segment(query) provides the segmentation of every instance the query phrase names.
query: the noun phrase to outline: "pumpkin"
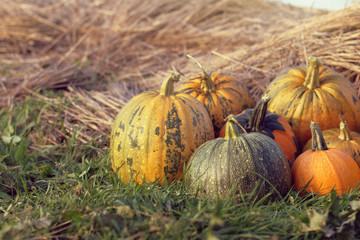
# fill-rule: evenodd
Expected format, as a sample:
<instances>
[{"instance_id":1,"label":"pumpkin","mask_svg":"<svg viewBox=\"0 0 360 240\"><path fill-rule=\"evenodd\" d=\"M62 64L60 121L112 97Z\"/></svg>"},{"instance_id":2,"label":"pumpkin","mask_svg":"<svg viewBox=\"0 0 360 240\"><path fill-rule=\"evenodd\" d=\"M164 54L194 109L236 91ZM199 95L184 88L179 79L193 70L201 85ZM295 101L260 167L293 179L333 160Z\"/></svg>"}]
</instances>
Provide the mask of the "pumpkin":
<instances>
[{"instance_id":1,"label":"pumpkin","mask_svg":"<svg viewBox=\"0 0 360 240\"><path fill-rule=\"evenodd\" d=\"M162 184L165 178L170 182L180 178L183 173L183 166L193 152L203 143L214 138L214 133L212 124L209 116L204 106L194 98L187 94L174 92L174 82L179 81L179 73L173 73L170 77L163 82L160 91L150 91L142 93L132 98L120 111L114 121L111 134L110 145L111 163L113 169L124 183L134 181L139 183L148 182L155 182Z\"/></svg>"},{"instance_id":2,"label":"pumpkin","mask_svg":"<svg viewBox=\"0 0 360 240\"><path fill-rule=\"evenodd\" d=\"M259 132L264 134L270 137L276 141L280 146L284 152L289 162L289 163L293 163L300 152L297 142L297 140L291 127L286 119L277 114L267 111L267 107L270 97L264 94L258 102L254 109L248 109L236 116L236 120L242 127L238 126L238 130L242 132L242 129L244 129L248 132ZM221 130L219 136L224 138L226 126L224 125Z\"/></svg>"},{"instance_id":3,"label":"pumpkin","mask_svg":"<svg viewBox=\"0 0 360 240\"><path fill-rule=\"evenodd\" d=\"M284 117L291 125L299 144L302 149L306 143L311 137L311 132L309 126L311 121L317 122L322 130L334 128L338 126L340 121L338 115L344 115L348 121L348 125L351 130L355 130L360 128L360 105L357 93L351 82L335 72L327 68L323 67L321 62L315 57L309 57L310 65L307 67L296 67L287 69L281 72L269 85L265 93L271 97L271 99L268 105L268 110Z\"/></svg>"},{"instance_id":4,"label":"pumpkin","mask_svg":"<svg viewBox=\"0 0 360 240\"><path fill-rule=\"evenodd\" d=\"M354 131L350 131L347 124L346 120L341 120L339 128L335 128L326 130L322 132L328 148L336 148L344 151L351 155L354 159L360 168L360 133ZM307 150L311 149L311 141L307 141L309 142L303 147L303 152Z\"/></svg>"},{"instance_id":5,"label":"pumpkin","mask_svg":"<svg viewBox=\"0 0 360 240\"><path fill-rule=\"evenodd\" d=\"M307 192L314 192L319 195L324 195L329 193L332 189L336 190L339 195L341 195L348 192L356 187L360 180L360 168L352 157L347 153L341 150L334 148L328 148L320 128L316 123L312 122L311 123L310 127L312 135L312 149L306 151L299 155L299 156L295 161L292 167L292 173L295 190L303 190Z\"/></svg>"},{"instance_id":6,"label":"pumpkin","mask_svg":"<svg viewBox=\"0 0 360 240\"><path fill-rule=\"evenodd\" d=\"M197 193L200 189L200 195L207 196L211 198L216 197L223 198L228 196L242 194L248 197L251 195L259 199L268 194L273 196L274 191L279 193L283 196L289 191L292 185L290 168L286 158L281 148L274 140L267 136L257 132L245 133L241 134L238 129L236 120L234 115L230 115L227 121L225 134L225 138L218 138L208 141L198 148L189 160L187 170L185 174L185 180L190 192Z\"/></svg>"},{"instance_id":7,"label":"pumpkin","mask_svg":"<svg viewBox=\"0 0 360 240\"><path fill-rule=\"evenodd\" d=\"M226 117L231 114L238 114L245 109L254 107L254 103L246 87L238 80L232 77L224 75L218 72L209 73L204 70L200 63L199 63L194 59L202 69L202 74L191 77L180 84L177 90L188 94L199 100L207 109L211 118L215 132L215 136L217 136L222 126L224 125Z\"/></svg>"}]
</instances>

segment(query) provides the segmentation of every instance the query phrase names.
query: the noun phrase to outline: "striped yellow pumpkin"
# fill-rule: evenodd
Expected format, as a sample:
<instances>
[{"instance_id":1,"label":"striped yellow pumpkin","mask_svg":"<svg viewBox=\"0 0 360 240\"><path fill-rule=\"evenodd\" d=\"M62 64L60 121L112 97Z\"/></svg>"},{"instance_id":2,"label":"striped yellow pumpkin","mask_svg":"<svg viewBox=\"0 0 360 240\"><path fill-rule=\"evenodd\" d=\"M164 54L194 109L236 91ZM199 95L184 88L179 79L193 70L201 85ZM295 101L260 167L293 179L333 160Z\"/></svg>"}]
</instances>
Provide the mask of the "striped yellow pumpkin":
<instances>
[{"instance_id":1,"label":"striped yellow pumpkin","mask_svg":"<svg viewBox=\"0 0 360 240\"><path fill-rule=\"evenodd\" d=\"M238 80L232 77L224 75L218 72L214 72L210 74L204 71L203 74L197 76L191 77L187 80L183 82L177 90L189 94L197 99L205 106L208 111L214 127L215 135L218 136L220 130L225 123L226 117L231 114L237 115L247 108L251 108L254 106L254 102L245 86Z\"/></svg>"},{"instance_id":2,"label":"striped yellow pumpkin","mask_svg":"<svg viewBox=\"0 0 360 240\"><path fill-rule=\"evenodd\" d=\"M313 121L317 123L322 130L336 128L340 122L339 115L344 115L347 120L350 130L360 130L360 102L356 91L351 82L335 72L322 66L321 62L315 57L310 57L310 66L306 66L290 68L283 71L270 83L265 93L272 98L268 104L268 110L284 117L291 125L301 149L311 137L310 122Z\"/></svg>"}]
</instances>

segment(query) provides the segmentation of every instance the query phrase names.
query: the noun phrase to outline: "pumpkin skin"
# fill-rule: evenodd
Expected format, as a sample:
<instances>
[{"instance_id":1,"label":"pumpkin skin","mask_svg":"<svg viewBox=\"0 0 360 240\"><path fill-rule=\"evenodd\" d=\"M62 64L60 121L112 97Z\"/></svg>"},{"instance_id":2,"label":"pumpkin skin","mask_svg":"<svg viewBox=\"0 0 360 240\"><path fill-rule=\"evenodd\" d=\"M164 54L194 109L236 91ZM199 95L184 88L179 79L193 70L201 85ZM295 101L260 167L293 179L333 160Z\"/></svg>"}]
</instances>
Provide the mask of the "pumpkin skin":
<instances>
[{"instance_id":1,"label":"pumpkin skin","mask_svg":"<svg viewBox=\"0 0 360 240\"><path fill-rule=\"evenodd\" d=\"M206 108L208 111L214 127L215 135L218 136L220 129L224 125L226 117L231 114L238 114L245 109L254 107L254 103L246 87L237 79L222 74L218 72L214 72L210 74L204 71L203 74L192 77L180 84L177 90L183 92L192 96L199 100Z\"/></svg>"},{"instance_id":2,"label":"pumpkin skin","mask_svg":"<svg viewBox=\"0 0 360 240\"><path fill-rule=\"evenodd\" d=\"M268 110L284 117L291 125L301 149L311 137L311 132L309 126L311 121L317 122L322 130L336 128L340 122L338 116L343 114L348 121L348 125L351 130L356 130L360 128L360 105L358 96L350 81L330 69L323 67L321 62L315 57L309 57L310 65L307 67L298 67L286 69L277 76L269 85L265 93L272 98L268 105Z\"/></svg>"},{"instance_id":3,"label":"pumpkin skin","mask_svg":"<svg viewBox=\"0 0 360 240\"><path fill-rule=\"evenodd\" d=\"M340 127L326 130L322 132L328 148L336 148L344 151L348 153L356 162L360 168L360 133L354 131L350 131L345 120L340 122ZM312 142L308 140L308 143L304 146L303 151L304 152L307 150L311 149Z\"/></svg>"},{"instance_id":4,"label":"pumpkin skin","mask_svg":"<svg viewBox=\"0 0 360 240\"><path fill-rule=\"evenodd\" d=\"M326 144L325 140L318 125L313 122L311 123L312 141L312 149L306 151L299 155L299 156L295 161L292 167L292 173L295 190L299 191L305 187L308 184L305 190L307 192L314 192L319 195L327 195L333 188L340 195L348 192L356 187L360 180L360 169L353 158L347 153L341 150L333 148L329 149Z\"/></svg>"},{"instance_id":5,"label":"pumpkin skin","mask_svg":"<svg viewBox=\"0 0 360 240\"><path fill-rule=\"evenodd\" d=\"M289 163L292 164L300 152L298 145L297 140L291 127L289 123L284 118L277 114L267 111L267 107L270 97L266 95L263 95L256 105L254 109L247 109L243 111L243 112L236 116L236 120L241 126L236 126L240 132L244 131L241 129L245 129L247 133L252 132L259 132L264 134L270 137L276 141L280 146L284 152L287 158ZM220 132L219 137L224 137L226 128L224 124Z\"/></svg>"},{"instance_id":6,"label":"pumpkin skin","mask_svg":"<svg viewBox=\"0 0 360 240\"><path fill-rule=\"evenodd\" d=\"M203 143L214 138L214 133L212 124L208 114L204 106L194 98L186 94L182 93L174 92L174 82L179 81L179 74L172 74L169 78L164 81L161 87L160 91L150 91L142 93L132 98L120 111L114 121L111 134L110 145L110 150L112 167L114 171L125 184L131 180L141 184L145 181L148 182L155 182L162 184L166 176L168 182L178 179L182 176L184 163L197 148Z\"/></svg>"},{"instance_id":7,"label":"pumpkin skin","mask_svg":"<svg viewBox=\"0 0 360 240\"><path fill-rule=\"evenodd\" d=\"M253 191L256 191L255 197L259 199L273 191L273 187L266 182L264 178L272 184L281 195L285 195L290 189L292 185L290 168L284 153L276 142L266 135L256 132L240 134L236 125L236 120L234 115L230 115L226 124L226 133L224 138L218 138L208 141L198 148L192 156L188 163L188 167L185 176L185 181L190 191L195 193L200 189L200 195L212 198L217 197L222 198L241 193L247 196Z\"/></svg>"}]
</instances>

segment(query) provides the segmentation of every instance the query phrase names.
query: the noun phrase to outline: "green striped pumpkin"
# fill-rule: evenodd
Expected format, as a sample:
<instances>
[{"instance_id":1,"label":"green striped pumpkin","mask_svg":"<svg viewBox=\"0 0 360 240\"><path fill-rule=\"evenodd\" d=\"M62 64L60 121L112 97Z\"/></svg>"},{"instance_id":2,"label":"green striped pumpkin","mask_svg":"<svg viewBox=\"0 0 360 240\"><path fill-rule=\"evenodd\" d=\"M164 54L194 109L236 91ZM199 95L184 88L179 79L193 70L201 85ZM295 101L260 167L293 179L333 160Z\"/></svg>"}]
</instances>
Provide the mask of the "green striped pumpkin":
<instances>
[{"instance_id":1,"label":"green striped pumpkin","mask_svg":"<svg viewBox=\"0 0 360 240\"><path fill-rule=\"evenodd\" d=\"M259 132L255 132L240 134L235 117L236 116L230 115L226 124L226 132L224 138L218 138L208 141L198 148L189 161L185 177L185 182L188 186L189 190L194 193L200 191L200 195L212 198L217 197L223 198L240 193L248 197L250 193L256 193L252 196L259 199L266 195L276 192L283 196L290 190L292 183L290 168L286 156L278 144L271 138ZM277 197L277 194L272 195Z\"/></svg>"}]
</instances>

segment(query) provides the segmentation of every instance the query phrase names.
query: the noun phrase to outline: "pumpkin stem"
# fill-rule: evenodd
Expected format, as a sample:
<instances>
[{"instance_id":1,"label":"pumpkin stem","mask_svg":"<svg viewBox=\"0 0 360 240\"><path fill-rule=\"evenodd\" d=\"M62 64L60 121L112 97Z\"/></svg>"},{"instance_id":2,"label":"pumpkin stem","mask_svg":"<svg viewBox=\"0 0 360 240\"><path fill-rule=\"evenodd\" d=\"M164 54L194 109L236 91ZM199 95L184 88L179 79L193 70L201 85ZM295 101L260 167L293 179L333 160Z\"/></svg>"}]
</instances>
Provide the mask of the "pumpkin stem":
<instances>
[{"instance_id":1,"label":"pumpkin stem","mask_svg":"<svg viewBox=\"0 0 360 240\"><path fill-rule=\"evenodd\" d=\"M342 121L340 123L340 133L338 137L343 141L347 141L351 140L350 133L350 131L346 122Z\"/></svg>"},{"instance_id":2,"label":"pumpkin stem","mask_svg":"<svg viewBox=\"0 0 360 240\"><path fill-rule=\"evenodd\" d=\"M163 82L160 89L159 93L160 95L169 96L174 95L174 83L179 81L180 77L180 74L176 72L172 72L168 78L164 81Z\"/></svg>"},{"instance_id":3,"label":"pumpkin stem","mask_svg":"<svg viewBox=\"0 0 360 240\"><path fill-rule=\"evenodd\" d=\"M306 78L305 76L304 86L311 90L315 88L319 88L320 87L319 74L319 69L321 65L322 67L322 62L317 58L313 56L309 58L310 64L307 69Z\"/></svg>"},{"instance_id":4,"label":"pumpkin stem","mask_svg":"<svg viewBox=\"0 0 360 240\"><path fill-rule=\"evenodd\" d=\"M263 130L264 126L264 120L266 115L268 102L269 102L271 98L267 95L266 94L262 96L260 102L259 100L253 111L249 121L249 128L251 132L260 132Z\"/></svg>"},{"instance_id":5,"label":"pumpkin stem","mask_svg":"<svg viewBox=\"0 0 360 240\"><path fill-rule=\"evenodd\" d=\"M316 123L311 121L310 126L312 137L312 149L313 151L322 150L328 150L328 148L326 144L326 142L323 136L322 132L320 128Z\"/></svg>"},{"instance_id":6,"label":"pumpkin stem","mask_svg":"<svg viewBox=\"0 0 360 240\"><path fill-rule=\"evenodd\" d=\"M192 55L187 54L187 58L188 57L194 61L200 67L202 71L201 84L200 88L204 91L203 92L209 93L210 92L214 92L216 91L216 87L213 81L212 81L210 73L206 72L205 70L198 60L191 56Z\"/></svg>"},{"instance_id":7,"label":"pumpkin stem","mask_svg":"<svg viewBox=\"0 0 360 240\"><path fill-rule=\"evenodd\" d=\"M241 136L241 134L239 130L235 125L236 124L241 127L245 134L246 132L246 131L237 121L235 117L236 116L232 114L227 117L227 119L225 133L225 137L224 137L226 140L234 138L237 138Z\"/></svg>"}]
</instances>

